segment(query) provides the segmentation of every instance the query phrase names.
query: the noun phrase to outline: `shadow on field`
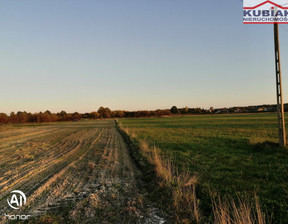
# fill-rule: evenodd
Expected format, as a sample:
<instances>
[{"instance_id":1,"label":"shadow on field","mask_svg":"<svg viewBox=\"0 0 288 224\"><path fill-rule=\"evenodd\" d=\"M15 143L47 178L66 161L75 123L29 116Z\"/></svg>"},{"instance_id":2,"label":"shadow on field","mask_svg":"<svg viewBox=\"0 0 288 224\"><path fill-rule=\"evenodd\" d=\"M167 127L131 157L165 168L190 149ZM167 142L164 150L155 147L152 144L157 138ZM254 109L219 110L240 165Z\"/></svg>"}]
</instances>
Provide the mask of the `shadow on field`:
<instances>
[{"instance_id":1,"label":"shadow on field","mask_svg":"<svg viewBox=\"0 0 288 224\"><path fill-rule=\"evenodd\" d=\"M272 154L277 152L279 153L283 153L288 154L288 152L286 148L280 147L278 143L273 142L269 141L265 141L260 143L251 144L252 146L253 152L259 152L263 153Z\"/></svg>"}]
</instances>

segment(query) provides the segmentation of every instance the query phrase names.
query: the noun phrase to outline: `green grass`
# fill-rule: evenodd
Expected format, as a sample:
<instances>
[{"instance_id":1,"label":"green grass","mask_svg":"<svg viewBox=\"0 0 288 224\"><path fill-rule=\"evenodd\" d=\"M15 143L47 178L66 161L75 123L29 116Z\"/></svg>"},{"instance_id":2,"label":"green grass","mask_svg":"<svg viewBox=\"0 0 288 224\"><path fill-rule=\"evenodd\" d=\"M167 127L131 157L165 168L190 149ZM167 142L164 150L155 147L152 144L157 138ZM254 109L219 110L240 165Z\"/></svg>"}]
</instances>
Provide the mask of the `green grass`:
<instances>
[{"instance_id":1,"label":"green grass","mask_svg":"<svg viewBox=\"0 0 288 224\"><path fill-rule=\"evenodd\" d=\"M200 175L199 186L201 192L199 196L202 201L202 209L207 210L205 215L209 215L210 203L209 191L216 191L222 196L242 197L246 196L252 198L255 191L259 197L261 205L266 213L273 216L273 223L288 223L288 149L278 148L274 143L278 143L277 118L275 113L270 114L210 115L159 118L127 119L121 119L120 123L131 131L136 133L137 138L147 141L151 146L155 145L160 148L163 156L171 158L179 169L188 169L192 174L196 173ZM266 141L272 142L268 144L262 143Z\"/></svg>"}]
</instances>

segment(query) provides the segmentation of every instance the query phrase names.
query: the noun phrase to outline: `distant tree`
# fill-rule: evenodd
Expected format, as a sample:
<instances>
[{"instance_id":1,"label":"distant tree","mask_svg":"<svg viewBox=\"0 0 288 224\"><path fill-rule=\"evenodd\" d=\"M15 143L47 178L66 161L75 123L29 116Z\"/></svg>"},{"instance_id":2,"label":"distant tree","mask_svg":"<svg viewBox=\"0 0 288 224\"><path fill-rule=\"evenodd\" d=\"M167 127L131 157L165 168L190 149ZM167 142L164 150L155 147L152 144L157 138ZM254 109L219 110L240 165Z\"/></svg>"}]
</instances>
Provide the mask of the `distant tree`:
<instances>
[{"instance_id":1,"label":"distant tree","mask_svg":"<svg viewBox=\"0 0 288 224\"><path fill-rule=\"evenodd\" d=\"M184 113L186 113L187 114L189 110L190 109L186 106L184 109Z\"/></svg>"},{"instance_id":2,"label":"distant tree","mask_svg":"<svg viewBox=\"0 0 288 224\"><path fill-rule=\"evenodd\" d=\"M155 112L156 116L161 117L162 115L162 110L161 109L157 109Z\"/></svg>"},{"instance_id":3,"label":"distant tree","mask_svg":"<svg viewBox=\"0 0 288 224\"><path fill-rule=\"evenodd\" d=\"M49 114L49 111L45 111L44 113L42 112L34 114L36 122L41 122L39 123L46 122L52 122L60 120L61 119L58 119L57 115L51 113L51 111Z\"/></svg>"},{"instance_id":4,"label":"distant tree","mask_svg":"<svg viewBox=\"0 0 288 224\"><path fill-rule=\"evenodd\" d=\"M36 117L36 115L31 113L28 113L28 117L30 117L27 119L29 120L27 121L32 123L33 122L37 122Z\"/></svg>"},{"instance_id":5,"label":"distant tree","mask_svg":"<svg viewBox=\"0 0 288 224\"><path fill-rule=\"evenodd\" d=\"M59 114L60 116L64 116L67 115L67 112L66 112L62 110Z\"/></svg>"},{"instance_id":6,"label":"distant tree","mask_svg":"<svg viewBox=\"0 0 288 224\"><path fill-rule=\"evenodd\" d=\"M52 113L48 110L47 109L44 113L51 115Z\"/></svg>"},{"instance_id":7,"label":"distant tree","mask_svg":"<svg viewBox=\"0 0 288 224\"><path fill-rule=\"evenodd\" d=\"M42 112L38 113L35 114L36 118L36 121L37 123L44 122L44 117Z\"/></svg>"},{"instance_id":8,"label":"distant tree","mask_svg":"<svg viewBox=\"0 0 288 224\"><path fill-rule=\"evenodd\" d=\"M100 117L100 114L97 112L92 112L89 114L91 119L96 119Z\"/></svg>"},{"instance_id":9,"label":"distant tree","mask_svg":"<svg viewBox=\"0 0 288 224\"><path fill-rule=\"evenodd\" d=\"M50 122L54 122L58 121L58 118L56 114L52 113L50 116Z\"/></svg>"},{"instance_id":10,"label":"distant tree","mask_svg":"<svg viewBox=\"0 0 288 224\"><path fill-rule=\"evenodd\" d=\"M162 117L160 116L164 116L171 115L171 111L169 110L165 110L159 109L155 111L155 116Z\"/></svg>"},{"instance_id":11,"label":"distant tree","mask_svg":"<svg viewBox=\"0 0 288 224\"><path fill-rule=\"evenodd\" d=\"M139 117L149 117L150 116L150 112L145 110L141 110L143 111L137 111L136 116Z\"/></svg>"},{"instance_id":12,"label":"distant tree","mask_svg":"<svg viewBox=\"0 0 288 224\"><path fill-rule=\"evenodd\" d=\"M110 118L111 116L111 111L108 107L104 108L102 105L98 110L97 112L99 113L101 118Z\"/></svg>"},{"instance_id":13,"label":"distant tree","mask_svg":"<svg viewBox=\"0 0 288 224\"><path fill-rule=\"evenodd\" d=\"M52 114L49 110L46 110L43 114L43 122L49 122L53 121Z\"/></svg>"},{"instance_id":14,"label":"distant tree","mask_svg":"<svg viewBox=\"0 0 288 224\"><path fill-rule=\"evenodd\" d=\"M111 111L107 106L105 109L106 113L105 114L105 118L110 118L111 116Z\"/></svg>"},{"instance_id":15,"label":"distant tree","mask_svg":"<svg viewBox=\"0 0 288 224\"><path fill-rule=\"evenodd\" d=\"M100 114L100 117L103 118L105 113L106 112L104 107L102 106L100 107L99 108L97 112Z\"/></svg>"},{"instance_id":16,"label":"distant tree","mask_svg":"<svg viewBox=\"0 0 288 224\"><path fill-rule=\"evenodd\" d=\"M164 109L166 110L162 110L162 115L171 115L171 111L168 109Z\"/></svg>"},{"instance_id":17,"label":"distant tree","mask_svg":"<svg viewBox=\"0 0 288 224\"><path fill-rule=\"evenodd\" d=\"M10 115L10 122L13 123L17 123L17 117L14 112L11 112Z\"/></svg>"},{"instance_id":18,"label":"distant tree","mask_svg":"<svg viewBox=\"0 0 288 224\"><path fill-rule=\"evenodd\" d=\"M189 112L189 108L187 106L184 108L180 109L180 113L183 114L187 114ZM179 110L178 109L178 111L179 111Z\"/></svg>"},{"instance_id":19,"label":"distant tree","mask_svg":"<svg viewBox=\"0 0 288 224\"><path fill-rule=\"evenodd\" d=\"M81 114L81 118L86 119L91 118L90 113L83 113L85 114Z\"/></svg>"},{"instance_id":20,"label":"distant tree","mask_svg":"<svg viewBox=\"0 0 288 224\"><path fill-rule=\"evenodd\" d=\"M234 113L235 111L235 109L234 108L230 108L228 109L229 113Z\"/></svg>"},{"instance_id":21,"label":"distant tree","mask_svg":"<svg viewBox=\"0 0 288 224\"><path fill-rule=\"evenodd\" d=\"M126 117L136 117L136 112L132 111L127 111L125 114Z\"/></svg>"},{"instance_id":22,"label":"distant tree","mask_svg":"<svg viewBox=\"0 0 288 224\"><path fill-rule=\"evenodd\" d=\"M202 109L201 108L197 108L196 107L195 112L201 114L202 113Z\"/></svg>"},{"instance_id":23,"label":"distant tree","mask_svg":"<svg viewBox=\"0 0 288 224\"><path fill-rule=\"evenodd\" d=\"M0 124L7 124L9 121L9 117L4 113L0 113Z\"/></svg>"},{"instance_id":24,"label":"distant tree","mask_svg":"<svg viewBox=\"0 0 288 224\"><path fill-rule=\"evenodd\" d=\"M175 106L174 106L170 109L171 113L175 114L179 113L179 111L177 107Z\"/></svg>"},{"instance_id":25,"label":"distant tree","mask_svg":"<svg viewBox=\"0 0 288 224\"><path fill-rule=\"evenodd\" d=\"M68 113L62 110L60 113L57 113L57 120L62 121L67 121L71 120L71 116L67 114Z\"/></svg>"},{"instance_id":26,"label":"distant tree","mask_svg":"<svg viewBox=\"0 0 288 224\"><path fill-rule=\"evenodd\" d=\"M72 115L72 119L75 120L80 120L81 118L81 114L77 113L79 112L74 112Z\"/></svg>"},{"instance_id":27,"label":"distant tree","mask_svg":"<svg viewBox=\"0 0 288 224\"><path fill-rule=\"evenodd\" d=\"M125 117L125 111L118 110L116 111L112 111L111 114L112 117L119 118Z\"/></svg>"},{"instance_id":28,"label":"distant tree","mask_svg":"<svg viewBox=\"0 0 288 224\"><path fill-rule=\"evenodd\" d=\"M28 122L29 118L28 114L26 113L28 112L23 111L25 112L18 111L16 115L17 119L17 123L24 123Z\"/></svg>"}]
</instances>

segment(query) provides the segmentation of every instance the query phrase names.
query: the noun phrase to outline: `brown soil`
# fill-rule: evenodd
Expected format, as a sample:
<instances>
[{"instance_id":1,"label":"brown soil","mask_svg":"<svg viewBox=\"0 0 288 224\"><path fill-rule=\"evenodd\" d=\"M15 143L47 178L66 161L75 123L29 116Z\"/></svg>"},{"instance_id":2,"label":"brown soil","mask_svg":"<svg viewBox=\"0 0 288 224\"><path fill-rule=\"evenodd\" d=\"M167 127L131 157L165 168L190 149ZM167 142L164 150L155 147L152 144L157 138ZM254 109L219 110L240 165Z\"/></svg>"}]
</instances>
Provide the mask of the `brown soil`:
<instances>
[{"instance_id":1,"label":"brown soil","mask_svg":"<svg viewBox=\"0 0 288 224\"><path fill-rule=\"evenodd\" d=\"M37 223L41 220L50 220L62 223L164 223L163 215L157 207L147 199L145 189L140 186L141 173L136 167L121 136L117 130L113 120L106 120L102 121L61 123L46 126L15 128L0 132L0 203L1 219L4 213L15 214L31 214L33 222ZM14 210L7 205L7 198L12 190L21 190L27 195L27 203L19 210ZM1 223L6 223L3 219Z\"/></svg>"}]
</instances>

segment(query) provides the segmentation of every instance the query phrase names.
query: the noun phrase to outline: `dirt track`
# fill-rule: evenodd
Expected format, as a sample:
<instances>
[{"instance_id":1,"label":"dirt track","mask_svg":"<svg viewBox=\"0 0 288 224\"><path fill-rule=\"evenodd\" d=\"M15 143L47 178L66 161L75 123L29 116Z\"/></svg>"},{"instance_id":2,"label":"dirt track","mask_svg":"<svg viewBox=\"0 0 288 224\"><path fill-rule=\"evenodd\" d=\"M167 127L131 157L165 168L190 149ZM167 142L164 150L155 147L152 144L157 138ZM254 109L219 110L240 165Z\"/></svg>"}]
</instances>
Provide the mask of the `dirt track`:
<instances>
[{"instance_id":1,"label":"dirt track","mask_svg":"<svg viewBox=\"0 0 288 224\"><path fill-rule=\"evenodd\" d=\"M141 173L135 166L130 156L126 146L121 136L117 130L113 120L104 120L104 121L60 123L42 126L17 128L0 132L0 217L3 218L3 213L16 214L31 214L36 220L41 218L46 213L62 223L164 223L164 219L160 218L160 212L145 198L145 189L139 188L139 177ZM12 190L21 190L27 195L27 203L19 210L14 210L7 205L7 197Z\"/></svg>"}]
</instances>

